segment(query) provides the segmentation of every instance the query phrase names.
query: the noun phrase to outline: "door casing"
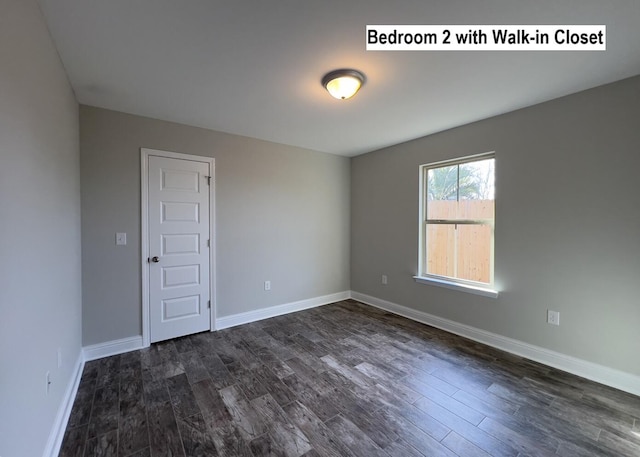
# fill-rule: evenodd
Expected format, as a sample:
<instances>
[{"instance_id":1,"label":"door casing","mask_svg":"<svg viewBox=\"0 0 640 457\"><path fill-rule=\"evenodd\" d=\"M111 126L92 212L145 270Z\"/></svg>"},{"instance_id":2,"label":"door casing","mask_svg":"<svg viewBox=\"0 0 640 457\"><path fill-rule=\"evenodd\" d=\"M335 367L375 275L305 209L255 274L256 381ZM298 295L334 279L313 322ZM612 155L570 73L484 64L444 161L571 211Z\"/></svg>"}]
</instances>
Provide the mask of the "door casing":
<instances>
[{"instance_id":1,"label":"door casing","mask_svg":"<svg viewBox=\"0 0 640 457\"><path fill-rule=\"evenodd\" d=\"M142 279L142 337L143 347L150 347L150 312L149 289L149 265L148 260L149 254L148 199L148 185L149 157L154 156L178 159L204 162L208 163L211 171L211 177L209 189L209 202L210 276L209 281L211 305L210 320L210 331L216 330L216 285L215 280L216 276L215 203L215 158L145 148L141 148L141 257Z\"/></svg>"}]
</instances>

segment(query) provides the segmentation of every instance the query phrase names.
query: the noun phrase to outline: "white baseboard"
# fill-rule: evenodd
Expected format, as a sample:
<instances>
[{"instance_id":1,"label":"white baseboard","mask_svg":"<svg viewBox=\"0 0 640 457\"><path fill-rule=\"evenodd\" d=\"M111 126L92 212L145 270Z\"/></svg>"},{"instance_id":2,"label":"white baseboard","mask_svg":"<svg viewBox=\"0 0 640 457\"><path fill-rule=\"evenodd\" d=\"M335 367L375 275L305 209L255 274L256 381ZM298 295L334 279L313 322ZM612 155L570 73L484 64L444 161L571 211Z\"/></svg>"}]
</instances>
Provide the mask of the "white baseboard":
<instances>
[{"instance_id":1,"label":"white baseboard","mask_svg":"<svg viewBox=\"0 0 640 457\"><path fill-rule=\"evenodd\" d=\"M85 361L90 361L110 356L124 353L144 348L143 343L142 336L136 336L87 346L83 348L84 358Z\"/></svg>"},{"instance_id":2,"label":"white baseboard","mask_svg":"<svg viewBox=\"0 0 640 457\"><path fill-rule=\"evenodd\" d=\"M389 311L394 313L508 352L582 377L612 387L640 396L640 376L635 375L537 346L440 317L391 302L354 291L346 291L337 293L228 316L216 318L216 330L228 328L302 310L324 305L351 298L372 306ZM83 351L84 355L84 362L143 348L142 335L85 347ZM74 390L71 405L75 395Z\"/></svg>"},{"instance_id":3,"label":"white baseboard","mask_svg":"<svg viewBox=\"0 0 640 457\"><path fill-rule=\"evenodd\" d=\"M350 291L345 291L337 293L313 298L285 304L273 306L268 308L236 314L230 316L220 317L216 319L216 330L218 330L261 320L285 314L303 310L336 302L350 298Z\"/></svg>"},{"instance_id":4,"label":"white baseboard","mask_svg":"<svg viewBox=\"0 0 640 457\"><path fill-rule=\"evenodd\" d=\"M81 350L75 365L72 377L65 391L62 401L60 405L43 454L43 457L57 457L59 453L77 392L80 382L84 367L83 354Z\"/></svg>"},{"instance_id":5,"label":"white baseboard","mask_svg":"<svg viewBox=\"0 0 640 457\"><path fill-rule=\"evenodd\" d=\"M350 298L350 290L337 293L313 298L253 311L237 314L216 319L216 330L227 328L289 313L319 306L343 300ZM120 354L144 348L142 336L135 336L88 346L83 348L84 360L89 361Z\"/></svg>"},{"instance_id":6,"label":"white baseboard","mask_svg":"<svg viewBox=\"0 0 640 457\"><path fill-rule=\"evenodd\" d=\"M640 377L632 374L587 361L487 331L446 319L384 300L357 292L351 291L351 298L364 303L467 338L537 362L565 371L596 382L640 396Z\"/></svg>"}]
</instances>

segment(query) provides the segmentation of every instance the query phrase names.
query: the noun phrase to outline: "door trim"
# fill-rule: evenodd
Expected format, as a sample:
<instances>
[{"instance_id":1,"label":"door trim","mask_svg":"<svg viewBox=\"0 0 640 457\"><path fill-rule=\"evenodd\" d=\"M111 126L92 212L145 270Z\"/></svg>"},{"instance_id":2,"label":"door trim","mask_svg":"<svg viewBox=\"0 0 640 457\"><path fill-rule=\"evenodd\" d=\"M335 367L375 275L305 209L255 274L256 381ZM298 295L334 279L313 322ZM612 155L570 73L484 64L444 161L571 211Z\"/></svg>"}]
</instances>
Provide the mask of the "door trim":
<instances>
[{"instance_id":1,"label":"door trim","mask_svg":"<svg viewBox=\"0 0 640 457\"><path fill-rule=\"evenodd\" d=\"M153 156L186 160L209 163L211 182L209 188L209 204L210 274L209 280L211 305L210 318L210 330L214 331L216 327L216 263L215 196L215 158L145 148L141 148L141 250L142 292L141 296L142 308L142 341L143 347L150 347L150 314L149 291L149 265L147 260L149 256L148 245L148 183L149 157Z\"/></svg>"}]
</instances>

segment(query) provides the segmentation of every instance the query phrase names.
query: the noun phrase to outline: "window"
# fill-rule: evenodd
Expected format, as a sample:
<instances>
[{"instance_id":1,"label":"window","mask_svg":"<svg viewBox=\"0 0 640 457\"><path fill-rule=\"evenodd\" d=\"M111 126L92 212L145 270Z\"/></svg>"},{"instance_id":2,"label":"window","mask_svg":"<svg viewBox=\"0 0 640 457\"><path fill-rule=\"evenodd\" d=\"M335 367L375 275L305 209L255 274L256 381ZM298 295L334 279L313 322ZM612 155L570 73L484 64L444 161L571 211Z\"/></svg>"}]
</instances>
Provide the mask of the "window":
<instances>
[{"instance_id":1,"label":"window","mask_svg":"<svg viewBox=\"0 0 640 457\"><path fill-rule=\"evenodd\" d=\"M423 279L449 286L462 286L453 288L484 290L489 291L493 288L494 265L495 181L495 159L493 154L484 154L453 161L424 165L420 168L422 177L420 260L418 280Z\"/></svg>"}]
</instances>

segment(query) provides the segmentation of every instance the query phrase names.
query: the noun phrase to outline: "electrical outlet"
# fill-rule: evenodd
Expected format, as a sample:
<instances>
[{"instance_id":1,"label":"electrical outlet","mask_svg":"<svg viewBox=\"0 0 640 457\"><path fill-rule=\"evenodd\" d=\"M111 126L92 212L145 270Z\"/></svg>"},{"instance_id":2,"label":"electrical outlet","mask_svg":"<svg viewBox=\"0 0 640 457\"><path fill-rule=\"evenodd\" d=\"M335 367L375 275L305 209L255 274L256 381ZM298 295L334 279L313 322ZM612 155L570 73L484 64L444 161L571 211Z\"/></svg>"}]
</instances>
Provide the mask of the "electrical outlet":
<instances>
[{"instance_id":1,"label":"electrical outlet","mask_svg":"<svg viewBox=\"0 0 640 457\"><path fill-rule=\"evenodd\" d=\"M119 232L117 233L116 234L116 245L125 245L127 244L126 233L123 233Z\"/></svg>"},{"instance_id":2,"label":"electrical outlet","mask_svg":"<svg viewBox=\"0 0 640 457\"><path fill-rule=\"evenodd\" d=\"M547 323L558 326L560 325L560 314L558 311L548 310L547 319Z\"/></svg>"},{"instance_id":3,"label":"electrical outlet","mask_svg":"<svg viewBox=\"0 0 640 457\"><path fill-rule=\"evenodd\" d=\"M267 280L267 281L264 282L264 290L266 291L270 291L271 289L271 282Z\"/></svg>"},{"instance_id":4,"label":"electrical outlet","mask_svg":"<svg viewBox=\"0 0 640 457\"><path fill-rule=\"evenodd\" d=\"M388 283L388 279L387 275L382 275L381 279L381 283L384 285L387 285Z\"/></svg>"},{"instance_id":5,"label":"electrical outlet","mask_svg":"<svg viewBox=\"0 0 640 457\"><path fill-rule=\"evenodd\" d=\"M48 395L50 391L51 382L51 378L50 373L48 370L46 373L46 395Z\"/></svg>"}]
</instances>

